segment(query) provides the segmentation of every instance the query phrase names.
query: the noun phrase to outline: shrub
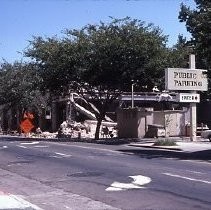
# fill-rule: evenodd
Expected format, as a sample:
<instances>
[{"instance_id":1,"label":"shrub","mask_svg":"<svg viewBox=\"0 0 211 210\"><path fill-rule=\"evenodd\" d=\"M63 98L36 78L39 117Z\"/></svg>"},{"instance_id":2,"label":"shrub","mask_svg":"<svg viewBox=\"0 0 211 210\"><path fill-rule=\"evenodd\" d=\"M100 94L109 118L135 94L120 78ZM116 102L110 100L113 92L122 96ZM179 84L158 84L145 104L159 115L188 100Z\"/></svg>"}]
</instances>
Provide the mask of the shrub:
<instances>
[{"instance_id":1,"label":"shrub","mask_svg":"<svg viewBox=\"0 0 211 210\"><path fill-rule=\"evenodd\" d=\"M154 143L154 146L177 146L176 142L174 140L166 139L162 139L157 141Z\"/></svg>"}]
</instances>

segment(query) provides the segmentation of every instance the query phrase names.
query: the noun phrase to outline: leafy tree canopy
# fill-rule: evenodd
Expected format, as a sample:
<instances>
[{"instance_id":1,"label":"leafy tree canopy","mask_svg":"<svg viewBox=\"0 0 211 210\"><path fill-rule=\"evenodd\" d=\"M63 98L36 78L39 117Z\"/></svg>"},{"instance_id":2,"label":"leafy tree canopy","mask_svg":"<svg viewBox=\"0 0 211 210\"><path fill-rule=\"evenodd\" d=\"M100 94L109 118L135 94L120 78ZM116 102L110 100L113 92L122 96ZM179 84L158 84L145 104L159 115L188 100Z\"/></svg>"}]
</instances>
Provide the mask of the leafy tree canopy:
<instances>
[{"instance_id":1,"label":"leafy tree canopy","mask_svg":"<svg viewBox=\"0 0 211 210\"><path fill-rule=\"evenodd\" d=\"M138 80L143 86L148 85L151 89L158 80L163 69L165 61L165 45L167 40L166 36L162 35L162 31L158 28L151 25L145 25L145 23L138 20L132 20L129 18L119 20L113 19L111 23L107 24L101 22L99 25L88 25L81 30L75 31L67 30L68 37L75 36L82 49L83 59L82 68L83 70L82 79L87 82L96 86L103 85L105 89L110 89L112 88L124 90L130 90L131 80Z\"/></svg>"},{"instance_id":2,"label":"leafy tree canopy","mask_svg":"<svg viewBox=\"0 0 211 210\"><path fill-rule=\"evenodd\" d=\"M57 39L57 37L49 38L45 39L41 37L34 37L33 41L30 41L30 47L24 55L31 57L38 67L38 70L43 80L42 86L43 90L48 89L52 92L60 92L65 90L70 82L77 79L76 65L77 59L77 49L75 45L72 41L64 39L62 40Z\"/></svg>"},{"instance_id":3,"label":"leafy tree canopy","mask_svg":"<svg viewBox=\"0 0 211 210\"><path fill-rule=\"evenodd\" d=\"M8 104L10 108L10 106L15 106L20 108L23 109L30 107L36 107L38 110L47 105L45 103L46 100L42 100L46 97L39 91L39 86L42 82L42 81L41 77L37 74L36 67L35 65L31 64L22 63L16 62L14 64L10 64L6 62L1 65L0 70L0 104Z\"/></svg>"},{"instance_id":4,"label":"leafy tree canopy","mask_svg":"<svg viewBox=\"0 0 211 210\"><path fill-rule=\"evenodd\" d=\"M56 37L44 39L40 37L35 37L30 43L30 47L25 54L34 59L42 66L43 78L48 88L53 89L58 89L68 85L72 80L89 83L94 86L100 86L108 90L112 88L114 89L129 90L132 78L138 80L141 86L147 86L151 90L155 83L159 83L159 79L166 64L166 45L167 37L163 35L161 30L151 24L147 25L139 20L132 20L129 18L118 20L113 18L111 23L106 24L101 22L99 25L88 25L79 30L65 30L66 37L59 40Z\"/></svg>"},{"instance_id":5,"label":"leafy tree canopy","mask_svg":"<svg viewBox=\"0 0 211 210\"><path fill-rule=\"evenodd\" d=\"M190 46L194 47L196 55L197 55L197 67L200 68L211 69L211 1L205 0L195 0L196 5L196 9L191 9L187 6L183 4L181 5L181 9L179 14L179 18L180 22L184 22L186 23L187 31L191 33L192 37L191 41L189 43Z\"/></svg>"},{"instance_id":6,"label":"leafy tree canopy","mask_svg":"<svg viewBox=\"0 0 211 210\"><path fill-rule=\"evenodd\" d=\"M59 39L55 37L50 38L34 37L24 55L32 58L38 65L40 74L43 80L44 88L48 89L54 92L62 94L70 88L82 95L88 93L95 100L99 111L94 111L98 121L97 129L95 138L99 138L99 125L104 118L109 106L112 102L119 95L121 91L131 91L131 80L137 80L136 91L152 91L153 85L163 85L164 69L171 64L179 64L180 60L176 63L176 56L182 47L182 43L173 49L166 48L167 36L163 35L161 29L151 24L146 24L139 20L127 18L122 19L116 19L112 18L111 22L106 24L102 22L96 25L89 24L81 29L66 30L63 38Z\"/></svg>"}]
</instances>

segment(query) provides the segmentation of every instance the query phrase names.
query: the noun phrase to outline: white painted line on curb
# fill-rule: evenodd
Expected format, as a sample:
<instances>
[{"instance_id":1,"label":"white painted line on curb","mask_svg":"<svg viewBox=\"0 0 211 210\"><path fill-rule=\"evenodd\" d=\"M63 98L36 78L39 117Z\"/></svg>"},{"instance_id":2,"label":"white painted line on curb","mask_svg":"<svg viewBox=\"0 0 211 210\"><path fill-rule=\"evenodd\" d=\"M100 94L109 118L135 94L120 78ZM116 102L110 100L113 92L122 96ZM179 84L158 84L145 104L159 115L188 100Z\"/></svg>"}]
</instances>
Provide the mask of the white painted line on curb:
<instances>
[{"instance_id":1,"label":"white painted line on curb","mask_svg":"<svg viewBox=\"0 0 211 210\"><path fill-rule=\"evenodd\" d=\"M185 179L187 180L199 182L207 184L211 184L211 181L204 180L192 178L178 175L169 173L162 173L165 175L178 178Z\"/></svg>"}]
</instances>

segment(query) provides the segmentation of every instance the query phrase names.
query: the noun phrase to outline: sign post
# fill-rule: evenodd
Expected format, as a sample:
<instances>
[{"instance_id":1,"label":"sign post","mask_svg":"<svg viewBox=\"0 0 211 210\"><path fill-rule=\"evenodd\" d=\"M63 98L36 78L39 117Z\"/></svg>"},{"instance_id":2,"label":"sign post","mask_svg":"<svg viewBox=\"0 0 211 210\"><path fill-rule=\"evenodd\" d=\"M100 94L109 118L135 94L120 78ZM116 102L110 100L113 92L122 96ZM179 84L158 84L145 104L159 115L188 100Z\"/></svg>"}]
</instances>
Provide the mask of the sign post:
<instances>
[{"instance_id":1,"label":"sign post","mask_svg":"<svg viewBox=\"0 0 211 210\"><path fill-rule=\"evenodd\" d=\"M195 66L195 55L191 54L189 57L189 69L175 68L170 68L166 69L165 74L165 82L166 90L187 91L191 91L188 93L184 93L180 92L178 96L179 96L179 102L185 102L190 103L190 120L191 130L190 137L191 141L196 141L196 131L197 127L196 112L196 103L200 101L200 97L198 93L197 95L197 91L207 91L208 87L207 76L207 70L200 69L196 69Z\"/></svg>"},{"instance_id":2,"label":"sign post","mask_svg":"<svg viewBox=\"0 0 211 210\"><path fill-rule=\"evenodd\" d=\"M197 103L194 102L190 103L190 132L191 130L190 135L190 140L192 141L196 141L197 124L196 115L197 117L196 110L196 104ZM191 54L190 56L189 54L189 68L191 69L195 69L195 55ZM198 93L196 91L192 91L193 95L194 94Z\"/></svg>"},{"instance_id":3,"label":"sign post","mask_svg":"<svg viewBox=\"0 0 211 210\"><path fill-rule=\"evenodd\" d=\"M131 92L131 108L134 108L134 82L132 79Z\"/></svg>"}]
</instances>

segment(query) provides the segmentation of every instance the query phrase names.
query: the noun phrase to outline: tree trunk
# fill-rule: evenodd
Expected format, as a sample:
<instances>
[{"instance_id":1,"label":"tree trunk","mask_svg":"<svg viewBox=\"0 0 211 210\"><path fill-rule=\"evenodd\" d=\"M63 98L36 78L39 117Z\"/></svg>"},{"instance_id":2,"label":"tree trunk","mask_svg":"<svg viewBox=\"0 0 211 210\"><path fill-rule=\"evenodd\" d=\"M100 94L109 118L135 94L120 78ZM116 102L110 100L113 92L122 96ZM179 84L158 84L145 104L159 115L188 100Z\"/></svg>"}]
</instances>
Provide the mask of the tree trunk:
<instances>
[{"instance_id":1,"label":"tree trunk","mask_svg":"<svg viewBox=\"0 0 211 210\"><path fill-rule=\"evenodd\" d=\"M103 118L101 117L97 119L97 123L95 135L95 140L98 140L99 139L100 129Z\"/></svg>"},{"instance_id":2,"label":"tree trunk","mask_svg":"<svg viewBox=\"0 0 211 210\"><path fill-rule=\"evenodd\" d=\"M51 131L54 132L58 130L57 124L58 124L57 120L58 122L57 115L57 103L56 102L52 102L52 108L51 123Z\"/></svg>"}]
</instances>

